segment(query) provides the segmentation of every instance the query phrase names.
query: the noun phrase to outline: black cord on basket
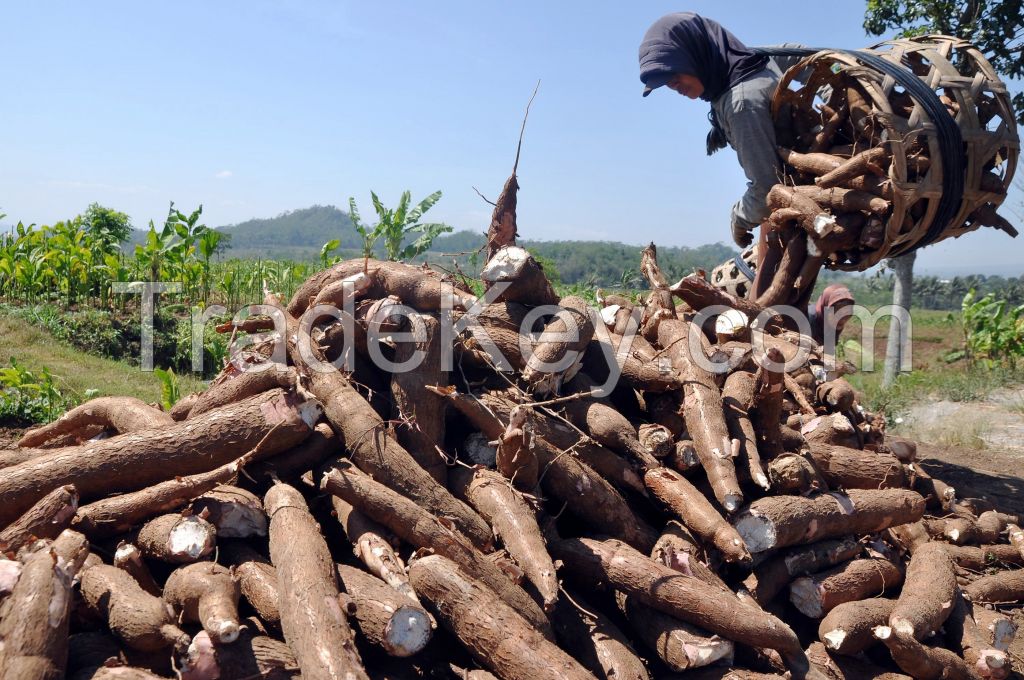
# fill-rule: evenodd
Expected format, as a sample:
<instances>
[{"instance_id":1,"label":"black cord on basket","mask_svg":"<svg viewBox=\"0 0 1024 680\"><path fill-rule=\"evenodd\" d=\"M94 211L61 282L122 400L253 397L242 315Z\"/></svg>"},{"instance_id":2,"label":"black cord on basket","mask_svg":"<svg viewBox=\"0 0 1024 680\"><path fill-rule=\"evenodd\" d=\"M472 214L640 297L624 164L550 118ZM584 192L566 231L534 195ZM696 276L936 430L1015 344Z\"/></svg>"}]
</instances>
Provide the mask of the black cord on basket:
<instances>
[{"instance_id":1,"label":"black cord on basket","mask_svg":"<svg viewBox=\"0 0 1024 680\"><path fill-rule=\"evenodd\" d=\"M942 163L942 192L936 212L926 234L910 248L899 253L904 254L933 243L955 216L959 209L963 197L965 164L963 141L960 129L955 120L948 112L936 93L909 69L868 51L826 48L757 47L753 51L770 56L808 56L822 51L839 52L851 56L880 72L890 76L910 94L923 108L936 127L938 144Z\"/></svg>"}]
</instances>

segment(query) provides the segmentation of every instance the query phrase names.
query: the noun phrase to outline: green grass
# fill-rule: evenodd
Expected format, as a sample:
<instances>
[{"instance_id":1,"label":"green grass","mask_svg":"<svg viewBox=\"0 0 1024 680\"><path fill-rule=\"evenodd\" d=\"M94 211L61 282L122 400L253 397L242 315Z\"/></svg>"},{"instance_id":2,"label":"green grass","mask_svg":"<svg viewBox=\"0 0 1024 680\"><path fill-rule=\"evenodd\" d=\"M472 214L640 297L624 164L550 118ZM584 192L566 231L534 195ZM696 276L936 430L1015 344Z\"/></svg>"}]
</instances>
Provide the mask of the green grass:
<instances>
[{"instance_id":1,"label":"green grass","mask_svg":"<svg viewBox=\"0 0 1024 680\"><path fill-rule=\"evenodd\" d=\"M0 348L0 365L9 365L12 356L29 371L40 371L44 366L49 369L62 392L77 402L82 400L87 389L96 389L99 396L133 396L148 402L160 401L161 383L152 372L145 372L128 364L87 354L53 338L48 332L24 319L0 315L0 336L5 339ZM201 381L190 375L181 375L179 381L181 395L202 389Z\"/></svg>"}]
</instances>

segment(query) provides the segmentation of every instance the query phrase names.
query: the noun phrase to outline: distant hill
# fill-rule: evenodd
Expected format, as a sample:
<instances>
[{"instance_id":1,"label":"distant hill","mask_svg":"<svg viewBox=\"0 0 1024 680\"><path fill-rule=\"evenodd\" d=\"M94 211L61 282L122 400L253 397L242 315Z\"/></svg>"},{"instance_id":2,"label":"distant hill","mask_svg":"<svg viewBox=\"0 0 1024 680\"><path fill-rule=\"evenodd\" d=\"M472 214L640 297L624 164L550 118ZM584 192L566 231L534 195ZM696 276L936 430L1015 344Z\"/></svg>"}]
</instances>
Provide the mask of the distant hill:
<instances>
[{"instance_id":1,"label":"distant hill","mask_svg":"<svg viewBox=\"0 0 1024 680\"><path fill-rule=\"evenodd\" d=\"M336 206L318 206L290 211L271 218L259 218L217 228L231 237L224 256L228 258L309 260L316 259L324 243L334 239L341 239L341 251L337 254L348 255L361 249L361 241L347 213ZM637 275L641 247L614 242L596 241L523 241L522 245L547 262L552 263L562 282L610 286ZM659 247L659 262L668 276L679 276L698 268L709 269L737 253L732 247L721 244L710 244L694 248L680 247ZM470 262L470 254L480 249L484 242L483 232L459 231L435 239L432 249L424 258L432 261L458 259L464 267ZM136 231L125 249L131 250L145 238L145 232Z\"/></svg>"}]
</instances>

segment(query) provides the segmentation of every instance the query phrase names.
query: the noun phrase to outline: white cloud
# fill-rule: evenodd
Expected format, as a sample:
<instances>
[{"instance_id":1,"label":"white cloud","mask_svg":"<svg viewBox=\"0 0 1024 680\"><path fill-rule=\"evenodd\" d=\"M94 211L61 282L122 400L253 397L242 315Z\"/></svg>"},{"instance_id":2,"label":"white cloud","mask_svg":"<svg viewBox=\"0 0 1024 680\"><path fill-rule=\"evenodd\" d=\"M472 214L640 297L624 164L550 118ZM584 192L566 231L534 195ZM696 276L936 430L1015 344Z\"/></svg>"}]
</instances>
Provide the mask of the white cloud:
<instances>
[{"instance_id":1,"label":"white cloud","mask_svg":"<svg viewBox=\"0 0 1024 680\"><path fill-rule=\"evenodd\" d=\"M229 178L233 176L233 172L229 170L221 170L215 174L215 178L220 179L225 179Z\"/></svg>"}]
</instances>

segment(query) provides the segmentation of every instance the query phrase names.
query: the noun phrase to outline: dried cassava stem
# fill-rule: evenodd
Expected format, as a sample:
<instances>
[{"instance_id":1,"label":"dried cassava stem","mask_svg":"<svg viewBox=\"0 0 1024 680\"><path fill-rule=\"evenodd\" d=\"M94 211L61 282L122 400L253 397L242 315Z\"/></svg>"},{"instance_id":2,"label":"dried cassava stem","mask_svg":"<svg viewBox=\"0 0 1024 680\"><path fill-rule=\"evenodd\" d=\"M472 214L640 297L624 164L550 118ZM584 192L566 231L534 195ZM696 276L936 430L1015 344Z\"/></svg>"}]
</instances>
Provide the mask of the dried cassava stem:
<instances>
[{"instance_id":1,"label":"dried cassava stem","mask_svg":"<svg viewBox=\"0 0 1024 680\"><path fill-rule=\"evenodd\" d=\"M819 637L827 649L838 654L851 655L859 654L877 641L873 634L874 627L886 625L896 600L881 598L871 598L838 604L822 620L818 627Z\"/></svg>"},{"instance_id":2,"label":"dried cassava stem","mask_svg":"<svg viewBox=\"0 0 1024 680\"><path fill-rule=\"evenodd\" d=\"M332 494L331 501L334 513L353 548L354 555L363 562L369 572L376 576L417 605L419 600L408 580L405 565L392 546L386 529L344 500Z\"/></svg>"},{"instance_id":3,"label":"dried cassava stem","mask_svg":"<svg viewBox=\"0 0 1024 680\"><path fill-rule=\"evenodd\" d=\"M353 634L340 603L334 565L316 522L309 512L302 495L292 487L278 483L270 489L265 498L265 507L270 519L269 535L271 560L277 570L280 599L281 625L286 640L294 652L304 678L323 679L343 677L355 680L367 678L354 643Z\"/></svg>"},{"instance_id":4,"label":"dried cassava stem","mask_svg":"<svg viewBox=\"0 0 1024 680\"><path fill-rule=\"evenodd\" d=\"M73 482L84 501L91 501L117 491L129 491L148 487L176 476L205 472L236 459L257 444L273 429L275 435L266 442L264 454L269 456L292 447L308 436L316 417L313 405L287 395L281 389L272 391L207 413L185 422L172 424L161 429L138 432L58 450L40 458L6 469L0 483L0 496L8 500L0 506L0 525L6 525L53 489Z\"/></svg>"},{"instance_id":5,"label":"dried cassava stem","mask_svg":"<svg viewBox=\"0 0 1024 680\"><path fill-rule=\"evenodd\" d=\"M734 524L751 553L762 552L771 548L810 543L818 540L852 534L873 533L892 526L917 521L924 513L924 499L913 491L902 489L883 489L879 490L851 490L848 494L830 493L811 498L795 497L768 497L756 500L738 517Z\"/></svg>"},{"instance_id":6,"label":"dried cassava stem","mask_svg":"<svg viewBox=\"0 0 1024 680\"><path fill-rule=\"evenodd\" d=\"M744 581L743 586L760 605L765 606L796 577L806 574L818 572L851 559L861 553L862 548L853 537L825 540L809 545L790 548L760 563Z\"/></svg>"},{"instance_id":7,"label":"dried cassava stem","mask_svg":"<svg viewBox=\"0 0 1024 680\"><path fill-rule=\"evenodd\" d=\"M221 558L231 565L238 580L241 593L263 621L269 624L279 624L280 620L278 577L277 571L268 559L244 543L235 541L228 541L218 547Z\"/></svg>"},{"instance_id":8,"label":"dried cassava stem","mask_svg":"<svg viewBox=\"0 0 1024 680\"><path fill-rule=\"evenodd\" d=\"M550 625L540 608L520 587L516 585L491 561L487 559L455 528L451 527L410 500L380 484L348 464L340 463L322 477L321 488L326 491L343 499L364 513L373 517L402 539L418 548L428 548L458 563L474 577L481 580L547 636L551 636Z\"/></svg>"},{"instance_id":9,"label":"dried cassava stem","mask_svg":"<svg viewBox=\"0 0 1024 680\"><path fill-rule=\"evenodd\" d=\"M160 599L145 592L129 573L109 565L100 564L85 569L82 573L81 584L81 594L87 605L106 621L112 633L127 646L140 651L156 651L174 647L177 652L184 652L190 641L189 636L176 626L170 607Z\"/></svg>"},{"instance_id":10,"label":"dried cassava stem","mask_svg":"<svg viewBox=\"0 0 1024 680\"><path fill-rule=\"evenodd\" d=\"M200 624L214 642L220 644L229 644L238 639L240 628L238 605L240 594L239 584L232 572L217 563L202 562L181 567L172 573L165 584L163 597L183 620Z\"/></svg>"},{"instance_id":11,"label":"dried cassava stem","mask_svg":"<svg viewBox=\"0 0 1024 680\"><path fill-rule=\"evenodd\" d=\"M506 680L593 680L593 676L568 655L543 636L538 630L483 583L475 579L458 564L440 555L431 555L413 561L410 566L410 578L418 593L431 602L441 621L462 643L478 662L494 671Z\"/></svg>"},{"instance_id":12,"label":"dried cassava stem","mask_svg":"<svg viewBox=\"0 0 1024 680\"><path fill-rule=\"evenodd\" d=\"M38 447L59 437L74 436L87 439L104 430L112 430L118 434L162 428L174 423L170 415L159 410L134 397L98 397L71 409L55 421L28 431L18 442L19 447Z\"/></svg>"},{"instance_id":13,"label":"dried cassava stem","mask_svg":"<svg viewBox=\"0 0 1024 680\"><path fill-rule=\"evenodd\" d=\"M554 565L548 552L535 516L522 497L501 475L484 469L472 470L461 468L452 471L450 476L452 489L456 496L464 499L482 515L491 525L514 561L520 566L542 596L544 609L549 612L558 598L558 584Z\"/></svg>"},{"instance_id":14,"label":"dried cassava stem","mask_svg":"<svg viewBox=\"0 0 1024 680\"><path fill-rule=\"evenodd\" d=\"M749 561L750 557L739 534L718 512L698 489L676 471L665 468L657 468L646 471L645 484L652 494L668 506L683 522L692 531L721 552L727 561Z\"/></svg>"},{"instance_id":15,"label":"dried cassava stem","mask_svg":"<svg viewBox=\"0 0 1024 680\"><path fill-rule=\"evenodd\" d=\"M409 599L379 579L359 569L338 564L336 568L339 581L347 595L353 600L355 607L354 617L361 633L373 644L383 649L389 656L408 657L422 650L432 638L434 625L430 615L421 607L412 603Z\"/></svg>"},{"instance_id":16,"label":"dried cassava stem","mask_svg":"<svg viewBox=\"0 0 1024 680\"><path fill-rule=\"evenodd\" d=\"M790 600L800 612L812 618L821 618L838 605L871 596L878 595L901 582L903 578L902 568L894 562L880 557L867 557L850 561L823 572L795 579L790 586Z\"/></svg>"},{"instance_id":17,"label":"dried cassava stem","mask_svg":"<svg viewBox=\"0 0 1024 680\"><path fill-rule=\"evenodd\" d=\"M0 677L6 680L34 678L41 680L58 680L64 677L68 651L68 634L73 582L88 554L87 540L83 535L72 531L64 531L54 541L50 549L37 552L28 559L18 582L4 605L10 613L0 621Z\"/></svg>"},{"instance_id":18,"label":"dried cassava stem","mask_svg":"<svg viewBox=\"0 0 1024 680\"><path fill-rule=\"evenodd\" d=\"M661 612L701 626L728 639L754 646L776 649L785 655L803 655L800 643L791 629L773 616L750 607L737 606L735 596L693 578L685 576L648 558L621 542L613 539L602 541L584 538L550 541L549 546L554 557L563 561L567 569L590 582L603 582Z\"/></svg>"},{"instance_id":19,"label":"dried cassava stem","mask_svg":"<svg viewBox=\"0 0 1024 680\"><path fill-rule=\"evenodd\" d=\"M17 520L0 531L0 552L16 552L29 542L36 539L53 539L69 526L78 506L78 494L74 485L66 485L53 490L36 503Z\"/></svg>"}]
</instances>

